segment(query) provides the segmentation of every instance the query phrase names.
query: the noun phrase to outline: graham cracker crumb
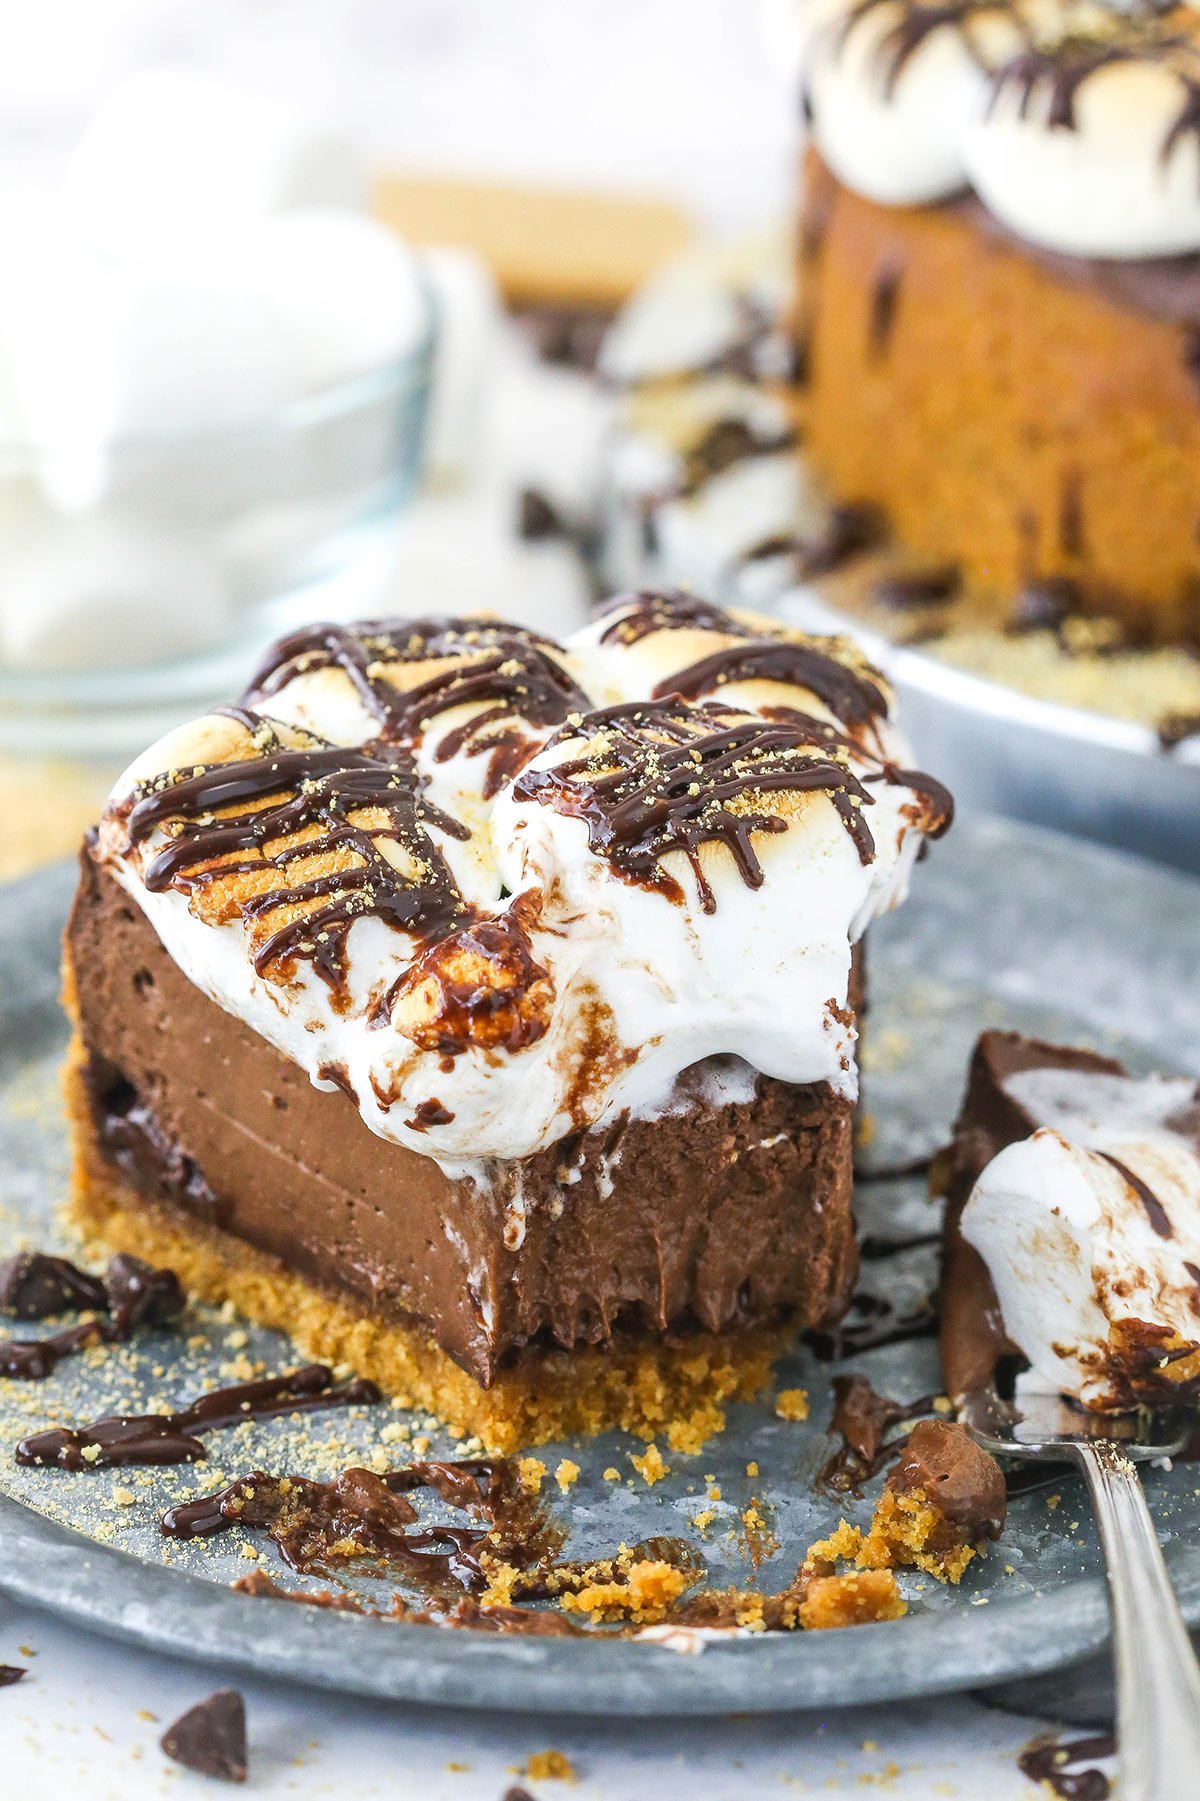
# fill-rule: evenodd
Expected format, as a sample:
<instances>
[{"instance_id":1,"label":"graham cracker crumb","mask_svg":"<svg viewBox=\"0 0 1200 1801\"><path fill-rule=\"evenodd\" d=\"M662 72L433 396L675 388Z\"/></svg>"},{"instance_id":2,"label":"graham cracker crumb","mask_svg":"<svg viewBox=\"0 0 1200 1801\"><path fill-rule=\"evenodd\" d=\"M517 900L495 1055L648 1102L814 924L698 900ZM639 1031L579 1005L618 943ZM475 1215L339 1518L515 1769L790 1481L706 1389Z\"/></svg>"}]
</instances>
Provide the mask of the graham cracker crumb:
<instances>
[{"instance_id":1,"label":"graham cracker crumb","mask_svg":"<svg viewBox=\"0 0 1200 1801\"><path fill-rule=\"evenodd\" d=\"M655 1443L649 1443L642 1456L629 1452L629 1460L648 1486L652 1486L670 1474L670 1468L663 1459Z\"/></svg>"},{"instance_id":2,"label":"graham cracker crumb","mask_svg":"<svg viewBox=\"0 0 1200 1801\"><path fill-rule=\"evenodd\" d=\"M535 1495L539 1493L547 1472L547 1465L537 1457L527 1456L517 1459L517 1472L521 1487L528 1493Z\"/></svg>"},{"instance_id":3,"label":"graham cracker crumb","mask_svg":"<svg viewBox=\"0 0 1200 1801\"><path fill-rule=\"evenodd\" d=\"M777 1417L788 1422L803 1422L809 1418L809 1403L807 1391L798 1387L779 1391L775 1398L774 1410Z\"/></svg>"},{"instance_id":4,"label":"graham cracker crumb","mask_svg":"<svg viewBox=\"0 0 1200 1801\"><path fill-rule=\"evenodd\" d=\"M565 1754L552 1747L543 1751L530 1754L524 1767L519 1773L528 1779L542 1781L556 1780L575 1784L579 1778L574 1766Z\"/></svg>"},{"instance_id":5,"label":"graham cracker crumb","mask_svg":"<svg viewBox=\"0 0 1200 1801\"><path fill-rule=\"evenodd\" d=\"M561 1595L561 1605L566 1611L585 1614L594 1622L627 1619L636 1624L650 1624L661 1620L689 1586L690 1578L686 1573L673 1565L658 1560L643 1560L625 1566L622 1574L609 1579L588 1582L578 1591Z\"/></svg>"},{"instance_id":6,"label":"graham cracker crumb","mask_svg":"<svg viewBox=\"0 0 1200 1801\"><path fill-rule=\"evenodd\" d=\"M812 1578L798 1609L799 1621L806 1630L824 1630L901 1618L908 1611L891 1570L864 1570Z\"/></svg>"},{"instance_id":7,"label":"graham cracker crumb","mask_svg":"<svg viewBox=\"0 0 1200 1801\"><path fill-rule=\"evenodd\" d=\"M559 1463L555 1472L555 1479L560 1492L565 1495L576 1482L581 1472L580 1466L570 1459L564 1458Z\"/></svg>"}]
</instances>

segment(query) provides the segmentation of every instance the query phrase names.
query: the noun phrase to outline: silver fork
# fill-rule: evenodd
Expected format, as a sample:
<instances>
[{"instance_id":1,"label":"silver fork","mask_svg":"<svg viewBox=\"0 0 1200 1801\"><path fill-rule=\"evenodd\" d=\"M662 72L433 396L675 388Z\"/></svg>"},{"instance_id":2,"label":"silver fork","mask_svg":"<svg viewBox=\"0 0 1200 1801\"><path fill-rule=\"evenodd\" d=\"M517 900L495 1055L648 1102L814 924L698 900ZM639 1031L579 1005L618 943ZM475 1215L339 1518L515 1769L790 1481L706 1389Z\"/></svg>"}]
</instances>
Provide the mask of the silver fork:
<instances>
[{"instance_id":1,"label":"silver fork","mask_svg":"<svg viewBox=\"0 0 1200 1801\"><path fill-rule=\"evenodd\" d=\"M1116 1676L1118 1747L1122 1801L1175 1801L1200 1791L1200 1671L1171 1585L1136 1465L1180 1453L1195 1427L1178 1411L1091 1416L1053 1395L1020 1396L1018 1412L989 1386L965 1397L958 1416L979 1444L991 1452L1029 1460L1074 1464L1086 1480L1099 1531L1110 1596Z\"/></svg>"}]
</instances>

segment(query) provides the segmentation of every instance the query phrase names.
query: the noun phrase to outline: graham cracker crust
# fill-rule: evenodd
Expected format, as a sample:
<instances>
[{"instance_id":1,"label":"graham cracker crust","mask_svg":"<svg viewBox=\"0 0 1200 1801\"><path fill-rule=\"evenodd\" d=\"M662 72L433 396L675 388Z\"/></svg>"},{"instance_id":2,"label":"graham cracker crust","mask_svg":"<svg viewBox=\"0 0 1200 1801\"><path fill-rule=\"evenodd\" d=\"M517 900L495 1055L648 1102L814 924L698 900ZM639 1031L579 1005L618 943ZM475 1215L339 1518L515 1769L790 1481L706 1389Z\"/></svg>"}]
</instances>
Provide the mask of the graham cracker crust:
<instances>
[{"instance_id":1,"label":"graham cracker crust","mask_svg":"<svg viewBox=\"0 0 1200 1801\"><path fill-rule=\"evenodd\" d=\"M306 1356L350 1366L405 1404L425 1410L499 1455L551 1440L618 1428L649 1438L662 1436L677 1453L696 1451L725 1425L724 1401L753 1399L768 1384L773 1362L795 1335L787 1324L718 1335L698 1333L669 1341L649 1335L599 1348L530 1350L484 1390L421 1330L371 1316L238 1239L150 1200L111 1162L98 1143L83 1077L84 1047L76 1032L64 1068L64 1088L73 1151L67 1219L85 1238L174 1269L188 1292L212 1304L231 1303L246 1319L285 1332ZM72 1014L71 977L68 969L65 1000Z\"/></svg>"}]
</instances>

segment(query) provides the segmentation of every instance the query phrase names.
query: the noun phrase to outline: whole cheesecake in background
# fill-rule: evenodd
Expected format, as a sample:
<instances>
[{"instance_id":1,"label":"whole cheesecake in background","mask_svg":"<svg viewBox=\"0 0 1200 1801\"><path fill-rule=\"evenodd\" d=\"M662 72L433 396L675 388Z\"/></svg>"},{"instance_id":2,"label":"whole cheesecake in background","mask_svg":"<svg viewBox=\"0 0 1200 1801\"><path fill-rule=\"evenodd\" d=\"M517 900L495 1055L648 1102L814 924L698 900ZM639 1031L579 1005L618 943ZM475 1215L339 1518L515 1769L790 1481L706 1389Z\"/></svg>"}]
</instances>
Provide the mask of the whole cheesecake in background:
<instances>
[{"instance_id":1,"label":"whole cheesecake in background","mask_svg":"<svg viewBox=\"0 0 1200 1801\"><path fill-rule=\"evenodd\" d=\"M1126 643L1195 643L1200 636L1200 539L1195 477L1200 451L1200 16L1187 7L1129 9L1059 0L964 0L936 9L913 0L841 0L812 9L805 84L812 129L801 207L799 340L809 380L807 447L817 469L840 499L876 505L907 550L993 595L996 623L1036 624L1048 608L1112 621Z\"/></svg>"},{"instance_id":2,"label":"whole cheesecake in background","mask_svg":"<svg viewBox=\"0 0 1200 1801\"><path fill-rule=\"evenodd\" d=\"M565 645L483 617L318 626L278 645L242 699L164 738L121 778L89 843L67 938L67 994L77 1027L69 1078L75 1138L74 1217L89 1233L172 1263L188 1285L371 1377L497 1449L615 1423L694 1445L721 1424L720 1401L757 1390L787 1336L843 1311L857 1263L850 1207L855 1065L855 947L872 919L902 899L917 851L950 822L950 798L935 780L907 770L886 684L845 640L806 637L677 594L627 595Z\"/></svg>"}]
</instances>

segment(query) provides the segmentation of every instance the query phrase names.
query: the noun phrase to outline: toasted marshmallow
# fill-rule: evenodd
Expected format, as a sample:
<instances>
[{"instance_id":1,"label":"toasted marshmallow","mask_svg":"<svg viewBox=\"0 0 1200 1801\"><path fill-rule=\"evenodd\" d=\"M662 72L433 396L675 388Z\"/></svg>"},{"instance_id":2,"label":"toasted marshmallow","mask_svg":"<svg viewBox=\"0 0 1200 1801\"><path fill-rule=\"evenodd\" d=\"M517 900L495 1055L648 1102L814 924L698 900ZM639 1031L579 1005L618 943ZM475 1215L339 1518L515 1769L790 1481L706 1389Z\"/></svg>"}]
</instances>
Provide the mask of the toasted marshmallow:
<instances>
[{"instance_id":1,"label":"toasted marshmallow","mask_svg":"<svg viewBox=\"0 0 1200 1801\"><path fill-rule=\"evenodd\" d=\"M946 198L968 185L964 140L969 125L982 115L987 100L990 70L1018 48L1021 41L1016 16L1007 0L965 9L951 17L935 18L932 8L922 12L908 0L845 0L833 8L810 41L807 85L813 113L813 135L824 159L844 183L871 199L887 205L918 205Z\"/></svg>"},{"instance_id":2,"label":"toasted marshmallow","mask_svg":"<svg viewBox=\"0 0 1200 1801\"><path fill-rule=\"evenodd\" d=\"M663 679L731 645L760 644L757 620L648 595L561 645L483 619L318 629L279 646L239 715L210 717L154 748L117 783L101 831L101 853L190 980L327 1086L334 1068L371 1129L460 1173L480 1172L487 1159L521 1158L626 1110L643 1118L671 1108L682 1072L719 1054L784 1080L855 1094L854 1022L848 1004L851 946L872 918L899 901L923 836L944 824L927 792L884 768L906 760L886 688L843 643L779 636L812 664L828 717L865 707L876 745L759 717L748 692L735 706L715 678L704 690L718 709L648 699ZM194 831L212 830L223 764L247 765L260 798L297 808L261 863L237 850L227 874L205 858L211 881L174 883L163 873ZM334 949L297 890L363 874L346 831L369 833L377 868ZM819 717L823 701L799 681L767 683L771 699ZM678 771L664 825L656 787L671 756ZM400 762L369 748L386 716ZM333 812L321 812L320 783L334 766ZM630 786L613 802L605 777L625 771ZM740 747L732 763L718 764L727 732ZM291 949L274 949L281 923Z\"/></svg>"},{"instance_id":3,"label":"toasted marshmallow","mask_svg":"<svg viewBox=\"0 0 1200 1801\"><path fill-rule=\"evenodd\" d=\"M1200 46L1195 23L1099 13L1094 36L1078 37L1069 28L1013 62L996 80L990 105L967 129L963 146L967 172L978 194L1000 221L1029 242L1063 253L1101 258L1139 258L1186 254L1200 249L1200 111L1195 94L1200 77Z\"/></svg>"},{"instance_id":4,"label":"toasted marshmallow","mask_svg":"<svg viewBox=\"0 0 1200 1801\"><path fill-rule=\"evenodd\" d=\"M1168 1400L1200 1376L1200 1157L1195 1142L1147 1119L1162 1094L1142 1098L1141 1119L1080 1120L1077 1139L1047 1126L999 1153L981 1174L961 1216L961 1233L985 1261L997 1295L1006 1334L1028 1359L1036 1375L1090 1408L1117 1408ZM1131 1090L1141 1086L1116 1078L1068 1078Z\"/></svg>"}]
</instances>

